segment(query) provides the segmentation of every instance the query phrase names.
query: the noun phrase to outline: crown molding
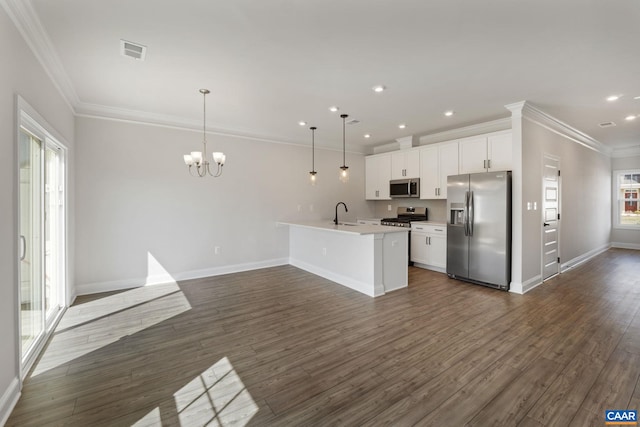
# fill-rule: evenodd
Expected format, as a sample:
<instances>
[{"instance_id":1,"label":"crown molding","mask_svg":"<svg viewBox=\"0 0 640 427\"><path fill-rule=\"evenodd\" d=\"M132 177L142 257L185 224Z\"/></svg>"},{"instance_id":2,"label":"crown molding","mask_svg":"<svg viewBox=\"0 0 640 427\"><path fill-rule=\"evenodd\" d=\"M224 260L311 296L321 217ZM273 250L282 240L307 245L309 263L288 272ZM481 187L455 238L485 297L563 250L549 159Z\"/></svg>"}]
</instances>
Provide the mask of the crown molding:
<instances>
[{"instance_id":1,"label":"crown molding","mask_svg":"<svg viewBox=\"0 0 640 427\"><path fill-rule=\"evenodd\" d=\"M633 146L628 146L624 147L614 148L612 154L611 152L611 157L614 158L640 157L640 145L635 145Z\"/></svg>"},{"instance_id":2,"label":"crown molding","mask_svg":"<svg viewBox=\"0 0 640 427\"><path fill-rule=\"evenodd\" d=\"M423 145L447 141L462 138L498 131L507 130L511 130L511 117L500 119L466 126L432 134L421 136L419 139L419 145Z\"/></svg>"},{"instance_id":3,"label":"crown molding","mask_svg":"<svg viewBox=\"0 0 640 427\"><path fill-rule=\"evenodd\" d=\"M611 156L613 149L566 123L544 112L527 101L522 101L504 106L511 111L513 118L524 118L574 142L605 155Z\"/></svg>"},{"instance_id":4,"label":"crown molding","mask_svg":"<svg viewBox=\"0 0 640 427\"><path fill-rule=\"evenodd\" d=\"M141 125L161 127L179 130L184 130L196 132L202 132L202 122L174 116L153 113L142 111L125 109L85 103L80 103L76 113L77 117L121 122ZM244 131L221 129L207 129L206 134L229 138L239 138L247 140L265 142L275 144L288 145L300 147L307 147L309 144L305 142L289 141L284 140L273 137L268 137ZM330 151L337 151L342 152L342 146L318 146L315 148ZM357 149L350 149L346 150L347 153L358 154L365 154L366 147L361 147Z\"/></svg>"},{"instance_id":5,"label":"crown molding","mask_svg":"<svg viewBox=\"0 0 640 427\"><path fill-rule=\"evenodd\" d=\"M56 50L31 3L29 0L0 0L0 3L47 74L69 107L71 112L75 114L75 108L79 103L79 98L60 60Z\"/></svg>"}]
</instances>

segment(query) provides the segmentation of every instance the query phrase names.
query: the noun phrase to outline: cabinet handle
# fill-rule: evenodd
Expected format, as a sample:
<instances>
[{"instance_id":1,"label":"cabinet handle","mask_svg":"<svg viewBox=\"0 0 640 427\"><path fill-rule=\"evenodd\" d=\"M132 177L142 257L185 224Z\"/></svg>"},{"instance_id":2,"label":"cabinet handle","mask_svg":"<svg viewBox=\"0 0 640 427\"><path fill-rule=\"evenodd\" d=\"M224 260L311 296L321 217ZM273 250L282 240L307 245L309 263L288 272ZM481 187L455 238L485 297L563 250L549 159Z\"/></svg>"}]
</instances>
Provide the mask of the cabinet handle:
<instances>
[{"instance_id":1,"label":"cabinet handle","mask_svg":"<svg viewBox=\"0 0 640 427\"><path fill-rule=\"evenodd\" d=\"M434 229L434 231L436 231L441 232L445 230L441 229Z\"/></svg>"},{"instance_id":2,"label":"cabinet handle","mask_svg":"<svg viewBox=\"0 0 640 427\"><path fill-rule=\"evenodd\" d=\"M492 168L491 167L491 159L488 159L487 161L488 165L488 169Z\"/></svg>"},{"instance_id":3,"label":"cabinet handle","mask_svg":"<svg viewBox=\"0 0 640 427\"><path fill-rule=\"evenodd\" d=\"M421 230L424 228L420 227L416 227L417 230Z\"/></svg>"},{"instance_id":4,"label":"cabinet handle","mask_svg":"<svg viewBox=\"0 0 640 427\"><path fill-rule=\"evenodd\" d=\"M425 236L425 245L426 245L430 244L428 242L428 236Z\"/></svg>"}]
</instances>

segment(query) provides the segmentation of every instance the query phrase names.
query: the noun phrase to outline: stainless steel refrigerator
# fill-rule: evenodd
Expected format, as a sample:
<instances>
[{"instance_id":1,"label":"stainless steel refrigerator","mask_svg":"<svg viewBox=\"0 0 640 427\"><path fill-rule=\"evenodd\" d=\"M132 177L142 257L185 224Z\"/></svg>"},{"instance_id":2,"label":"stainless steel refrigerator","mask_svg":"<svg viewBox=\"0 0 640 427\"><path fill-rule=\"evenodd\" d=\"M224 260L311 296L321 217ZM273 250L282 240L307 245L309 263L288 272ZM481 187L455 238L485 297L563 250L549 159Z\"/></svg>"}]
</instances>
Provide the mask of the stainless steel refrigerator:
<instances>
[{"instance_id":1,"label":"stainless steel refrigerator","mask_svg":"<svg viewBox=\"0 0 640 427\"><path fill-rule=\"evenodd\" d=\"M447 190L447 275L451 277L508 291L511 277L511 172L503 171L449 176Z\"/></svg>"}]
</instances>

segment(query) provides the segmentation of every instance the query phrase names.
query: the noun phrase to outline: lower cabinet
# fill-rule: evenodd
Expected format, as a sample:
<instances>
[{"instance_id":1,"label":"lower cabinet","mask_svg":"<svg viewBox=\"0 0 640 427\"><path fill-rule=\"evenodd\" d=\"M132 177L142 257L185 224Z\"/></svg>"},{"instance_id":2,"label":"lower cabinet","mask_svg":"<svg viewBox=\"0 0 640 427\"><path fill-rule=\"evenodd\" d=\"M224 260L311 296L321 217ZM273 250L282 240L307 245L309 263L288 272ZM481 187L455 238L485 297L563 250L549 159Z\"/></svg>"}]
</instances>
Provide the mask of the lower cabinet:
<instances>
[{"instance_id":1,"label":"lower cabinet","mask_svg":"<svg viewBox=\"0 0 640 427\"><path fill-rule=\"evenodd\" d=\"M446 225L436 225L418 222L413 222L411 226L411 234L410 239L411 243L411 259L415 264L415 266L442 272L446 272L446 259L447 253L446 246L447 242L446 233Z\"/></svg>"}]
</instances>

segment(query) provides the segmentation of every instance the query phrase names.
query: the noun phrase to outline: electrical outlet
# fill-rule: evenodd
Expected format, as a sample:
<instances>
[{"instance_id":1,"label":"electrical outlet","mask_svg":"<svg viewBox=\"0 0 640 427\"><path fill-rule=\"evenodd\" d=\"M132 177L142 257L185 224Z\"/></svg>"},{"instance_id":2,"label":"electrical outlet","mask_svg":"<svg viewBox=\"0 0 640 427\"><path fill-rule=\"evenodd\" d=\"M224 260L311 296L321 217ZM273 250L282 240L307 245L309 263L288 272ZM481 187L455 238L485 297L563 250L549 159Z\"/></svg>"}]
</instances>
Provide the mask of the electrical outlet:
<instances>
[{"instance_id":1,"label":"electrical outlet","mask_svg":"<svg viewBox=\"0 0 640 427\"><path fill-rule=\"evenodd\" d=\"M220 248L219 246L215 246L214 249L214 254L219 255L220 253Z\"/></svg>"},{"instance_id":2,"label":"electrical outlet","mask_svg":"<svg viewBox=\"0 0 640 427\"><path fill-rule=\"evenodd\" d=\"M314 206L312 203L309 207L309 211L312 212L314 211Z\"/></svg>"},{"instance_id":3,"label":"electrical outlet","mask_svg":"<svg viewBox=\"0 0 640 427\"><path fill-rule=\"evenodd\" d=\"M323 256L326 256L327 254L327 248L323 248L322 251Z\"/></svg>"},{"instance_id":4,"label":"electrical outlet","mask_svg":"<svg viewBox=\"0 0 640 427\"><path fill-rule=\"evenodd\" d=\"M302 205L298 204L297 207L297 211L300 212L301 212L302 208Z\"/></svg>"},{"instance_id":5,"label":"electrical outlet","mask_svg":"<svg viewBox=\"0 0 640 427\"><path fill-rule=\"evenodd\" d=\"M388 211L391 211L392 210L392 206L390 203L387 208Z\"/></svg>"}]
</instances>

